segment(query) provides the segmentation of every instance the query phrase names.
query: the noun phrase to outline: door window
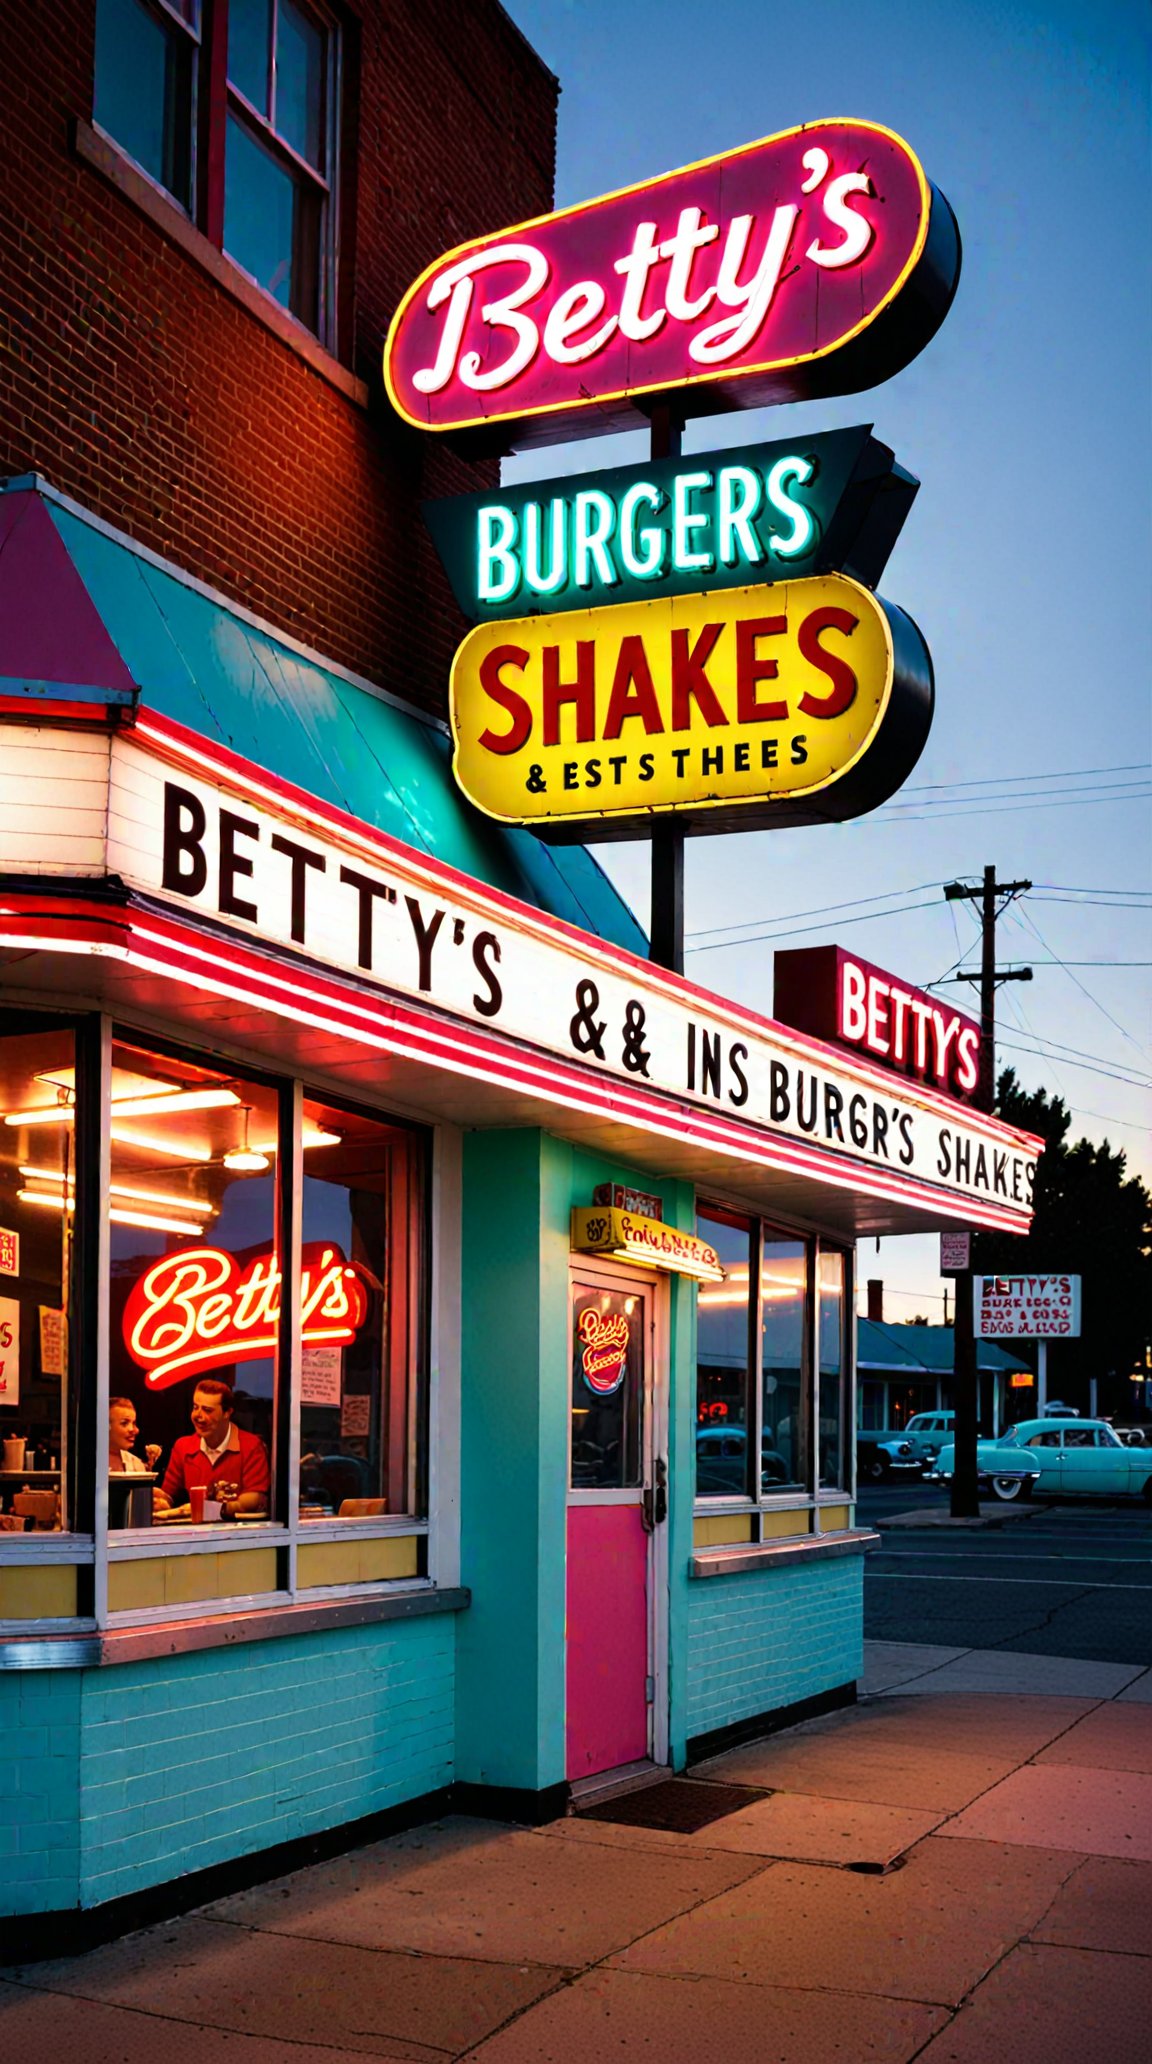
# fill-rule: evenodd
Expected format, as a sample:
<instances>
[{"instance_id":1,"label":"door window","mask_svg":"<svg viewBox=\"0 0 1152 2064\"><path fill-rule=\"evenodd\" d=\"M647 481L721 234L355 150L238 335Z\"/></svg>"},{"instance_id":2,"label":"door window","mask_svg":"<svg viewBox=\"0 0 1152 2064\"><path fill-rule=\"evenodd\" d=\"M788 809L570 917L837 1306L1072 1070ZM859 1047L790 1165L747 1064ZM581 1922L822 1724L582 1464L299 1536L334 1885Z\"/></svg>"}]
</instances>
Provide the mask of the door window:
<instances>
[{"instance_id":1,"label":"door window","mask_svg":"<svg viewBox=\"0 0 1152 2064\"><path fill-rule=\"evenodd\" d=\"M571 1484L574 1489L622 1489L640 1486L642 1478L641 1427L644 1374L645 1299L642 1294L577 1283L573 1286L570 1414L571 1418Z\"/></svg>"}]
</instances>

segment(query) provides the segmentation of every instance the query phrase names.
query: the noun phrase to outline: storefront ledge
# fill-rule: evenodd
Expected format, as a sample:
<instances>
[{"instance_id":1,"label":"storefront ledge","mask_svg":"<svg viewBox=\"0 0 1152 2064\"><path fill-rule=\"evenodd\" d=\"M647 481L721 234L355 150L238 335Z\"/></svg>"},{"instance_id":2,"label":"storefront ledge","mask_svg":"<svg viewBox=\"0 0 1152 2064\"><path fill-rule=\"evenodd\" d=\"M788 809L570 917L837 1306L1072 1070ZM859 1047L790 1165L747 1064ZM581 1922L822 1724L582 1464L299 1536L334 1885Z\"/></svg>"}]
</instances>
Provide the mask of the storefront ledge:
<instances>
[{"instance_id":1,"label":"storefront ledge","mask_svg":"<svg viewBox=\"0 0 1152 2064\"><path fill-rule=\"evenodd\" d=\"M286 1605L204 1619L162 1622L94 1634L64 1634L0 1640L0 1670L84 1669L116 1665L309 1633L464 1610L472 1600L466 1587L436 1589L428 1586L405 1591Z\"/></svg>"},{"instance_id":2,"label":"storefront ledge","mask_svg":"<svg viewBox=\"0 0 1152 2064\"><path fill-rule=\"evenodd\" d=\"M113 141L80 117L73 122L72 138L74 155L99 173L251 315L280 340L325 381L361 409L369 406L369 387L345 367L192 224L181 208L132 163Z\"/></svg>"},{"instance_id":3,"label":"storefront ledge","mask_svg":"<svg viewBox=\"0 0 1152 2064\"><path fill-rule=\"evenodd\" d=\"M692 1556L689 1575L695 1579L738 1575L757 1570L780 1571L799 1562L838 1558L863 1553L880 1543L881 1535L871 1530L856 1529L825 1536L809 1536L793 1539L785 1538L754 1545L721 1548Z\"/></svg>"}]
</instances>

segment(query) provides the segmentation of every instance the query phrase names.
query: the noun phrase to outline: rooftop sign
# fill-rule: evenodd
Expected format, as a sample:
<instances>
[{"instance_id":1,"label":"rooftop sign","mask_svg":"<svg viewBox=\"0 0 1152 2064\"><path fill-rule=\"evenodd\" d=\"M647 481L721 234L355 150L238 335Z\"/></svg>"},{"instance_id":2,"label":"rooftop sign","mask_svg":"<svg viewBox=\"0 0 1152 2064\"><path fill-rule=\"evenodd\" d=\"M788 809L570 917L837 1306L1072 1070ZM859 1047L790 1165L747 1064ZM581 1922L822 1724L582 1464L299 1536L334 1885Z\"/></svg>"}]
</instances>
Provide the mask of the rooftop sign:
<instances>
[{"instance_id":1,"label":"rooftop sign","mask_svg":"<svg viewBox=\"0 0 1152 2064\"><path fill-rule=\"evenodd\" d=\"M408 290L390 327L383 361L388 392L400 416L420 429L456 432L494 425L520 445L556 441L584 425L597 431L634 424L653 398L677 394L691 413L856 391L893 375L926 345L948 311L959 275L960 247L954 216L907 144L884 126L851 119L808 124L617 192L463 244L432 263Z\"/></svg>"},{"instance_id":2,"label":"rooftop sign","mask_svg":"<svg viewBox=\"0 0 1152 2064\"><path fill-rule=\"evenodd\" d=\"M887 448L862 427L712 453L602 470L485 494L454 496L424 504L424 514L464 615L474 621L656 598L843 569L873 588L879 579L919 486Z\"/></svg>"},{"instance_id":3,"label":"rooftop sign","mask_svg":"<svg viewBox=\"0 0 1152 2064\"><path fill-rule=\"evenodd\" d=\"M885 800L914 766L930 726L933 694L930 658L912 620L843 575L479 625L459 647L449 692L456 781L477 807L501 821L522 824L551 839L637 837L660 815L701 831L845 820Z\"/></svg>"},{"instance_id":4,"label":"rooftop sign","mask_svg":"<svg viewBox=\"0 0 1152 2064\"><path fill-rule=\"evenodd\" d=\"M780 1022L855 1050L947 1093L970 1100L975 1096L979 1078L980 1028L978 1022L940 1000L836 945L777 952L774 958L774 1014Z\"/></svg>"}]
</instances>

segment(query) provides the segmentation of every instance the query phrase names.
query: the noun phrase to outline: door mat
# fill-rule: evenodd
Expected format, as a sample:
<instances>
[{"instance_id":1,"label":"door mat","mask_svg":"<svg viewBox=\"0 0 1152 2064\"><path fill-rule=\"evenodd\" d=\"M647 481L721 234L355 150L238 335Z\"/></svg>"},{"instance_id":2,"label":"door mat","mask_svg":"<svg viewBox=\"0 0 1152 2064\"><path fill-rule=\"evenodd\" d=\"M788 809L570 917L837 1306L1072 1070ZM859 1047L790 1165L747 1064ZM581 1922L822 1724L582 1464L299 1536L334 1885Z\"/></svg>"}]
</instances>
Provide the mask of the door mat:
<instances>
[{"instance_id":1,"label":"door mat","mask_svg":"<svg viewBox=\"0 0 1152 2064\"><path fill-rule=\"evenodd\" d=\"M616 1824L683 1833L692 1833L771 1794L768 1790L675 1777L576 1811L578 1816Z\"/></svg>"}]
</instances>

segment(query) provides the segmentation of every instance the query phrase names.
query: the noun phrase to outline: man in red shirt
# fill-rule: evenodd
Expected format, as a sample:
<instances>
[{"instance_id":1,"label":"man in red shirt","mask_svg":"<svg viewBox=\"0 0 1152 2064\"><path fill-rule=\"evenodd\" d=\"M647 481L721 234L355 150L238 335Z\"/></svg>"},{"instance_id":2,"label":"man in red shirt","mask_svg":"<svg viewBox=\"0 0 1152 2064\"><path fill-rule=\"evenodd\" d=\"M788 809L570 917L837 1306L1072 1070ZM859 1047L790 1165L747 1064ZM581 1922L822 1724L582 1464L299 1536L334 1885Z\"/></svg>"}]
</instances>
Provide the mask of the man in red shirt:
<instances>
[{"instance_id":1,"label":"man in red shirt","mask_svg":"<svg viewBox=\"0 0 1152 2064\"><path fill-rule=\"evenodd\" d=\"M208 1499L220 1502L222 1519L242 1513L268 1511L270 1478L268 1453L259 1437L235 1426L232 1419L234 1402L232 1389L222 1381L206 1378L196 1385L190 1414L195 1432L175 1441L162 1487L154 1491L154 1506L159 1512L188 1501L189 1488L204 1485Z\"/></svg>"}]
</instances>

